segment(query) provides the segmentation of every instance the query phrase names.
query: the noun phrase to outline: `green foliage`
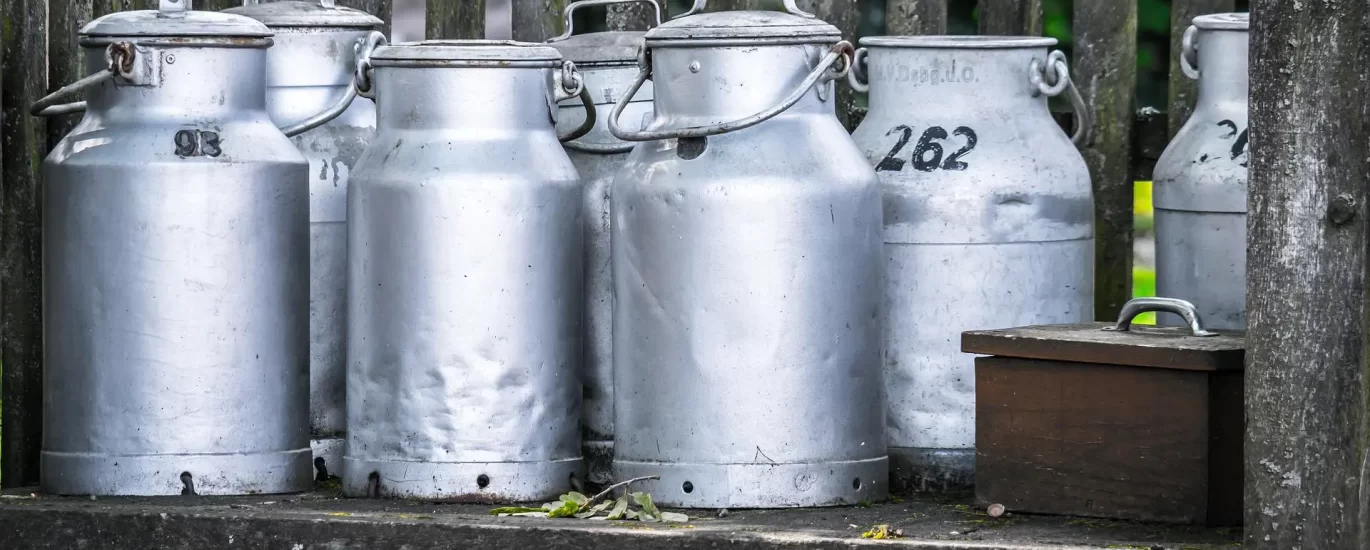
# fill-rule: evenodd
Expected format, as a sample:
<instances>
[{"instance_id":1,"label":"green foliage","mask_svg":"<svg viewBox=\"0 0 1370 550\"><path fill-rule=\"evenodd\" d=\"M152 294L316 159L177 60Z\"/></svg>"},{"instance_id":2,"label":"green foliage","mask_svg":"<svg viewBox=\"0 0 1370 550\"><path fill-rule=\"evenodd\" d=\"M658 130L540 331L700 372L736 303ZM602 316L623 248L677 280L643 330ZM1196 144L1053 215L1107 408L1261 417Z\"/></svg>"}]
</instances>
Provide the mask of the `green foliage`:
<instances>
[{"instance_id":1,"label":"green foliage","mask_svg":"<svg viewBox=\"0 0 1370 550\"><path fill-rule=\"evenodd\" d=\"M627 493L626 489L624 494L614 500L606 500L599 502L578 492L572 492L561 495L557 502L549 502L540 507L503 507L492 509L488 514L505 517L570 518L604 520L636 520L646 522L684 523L690 521L686 514L660 511L655 505L650 494L643 492ZM609 492L596 495L596 499Z\"/></svg>"}]
</instances>

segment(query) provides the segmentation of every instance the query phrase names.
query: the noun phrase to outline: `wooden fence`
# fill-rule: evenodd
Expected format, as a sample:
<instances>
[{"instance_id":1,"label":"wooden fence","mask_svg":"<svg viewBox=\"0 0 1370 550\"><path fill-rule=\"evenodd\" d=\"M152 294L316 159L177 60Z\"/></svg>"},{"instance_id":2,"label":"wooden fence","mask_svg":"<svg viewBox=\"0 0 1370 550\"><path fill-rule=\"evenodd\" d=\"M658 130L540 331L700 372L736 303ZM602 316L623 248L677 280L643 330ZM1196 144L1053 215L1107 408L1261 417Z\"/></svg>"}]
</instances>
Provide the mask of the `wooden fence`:
<instances>
[{"instance_id":1,"label":"wooden fence","mask_svg":"<svg viewBox=\"0 0 1370 550\"><path fill-rule=\"evenodd\" d=\"M74 117L41 119L28 116L28 106L49 91L82 77L82 53L77 45L77 32L87 21L114 11L155 8L157 0L4 0L0 8L0 174L0 330L3 371L0 419L0 484L17 487L37 482L41 439L41 328L39 166L48 149L77 121ZM1168 139L1191 112L1195 87L1182 74L1171 54L1169 115L1136 111L1137 2L1118 0L1074 0L1073 75L1095 119L1094 141L1083 149L1095 186L1097 240L1096 269L1096 318L1111 319L1131 294L1133 180L1150 178L1150 169ZM483 38L485 0L426 0L426 35L430 38ZM1043 25L1041 0L978 0L980 34L1041 34ZM947 2L975 0L886 0L885 34L939 34L947 32ZM513 39L539 42L561 33L563 0L510 0ZM857 0L799 0L800 7L839 27L847 37L855 38L864 3ZM1193 15L1233 10L1234 0L1172 0L1172 52L1176 52L1182 32ZM609 8L609 29L643 29L650 14L645 7L629 5ZM340 4L365 10L391 22L393 0L339 0ZM779 0L714 0L709 9L751 9L778 6ZM842 87L839 112L849 126L859 117L851 92ZM240 5L241 0L196 0L195 9L217 10Z\"/></svg>"}]
</instances>

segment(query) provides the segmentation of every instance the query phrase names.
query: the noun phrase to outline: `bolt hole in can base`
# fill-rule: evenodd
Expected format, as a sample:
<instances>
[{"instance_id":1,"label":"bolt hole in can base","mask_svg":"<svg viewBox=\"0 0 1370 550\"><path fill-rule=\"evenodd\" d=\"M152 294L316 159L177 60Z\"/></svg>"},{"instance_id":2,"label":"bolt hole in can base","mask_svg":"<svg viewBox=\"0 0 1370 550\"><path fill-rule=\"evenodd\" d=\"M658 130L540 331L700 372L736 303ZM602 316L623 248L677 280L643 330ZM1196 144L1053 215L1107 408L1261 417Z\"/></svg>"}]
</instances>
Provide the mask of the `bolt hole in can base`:
<instances>
[{"instance_id":1,"label":"bolt hole in can base","mask_svg":"<svg viewBox=\"0 0 1370 550\"><path fill-rule=\"evenodd\" d=\"M476 483L479 488L484 489L488 487L490 483L490 479L486 474L482 474L477 476Z\"/></svg>"},{"instance_id":2,"label":"bolt hole in can base","mask_svg":"<svg viewBox=\"0 0 1370 550\"><path fill-rule=\"evenodd\" d=\"M693 483L689 481L685 481L682 486L682 490L686 493L692 493L694 489Z\"/></svg>"},{"instance_id":3,"label":"bolt hole in can base","mask_svg":"<svg viewBox=\"0 0 1370 550\"><path fill-rule=\"evenodd\" d=\"M180 480L183 486L181 493L183 495L196 495L192 474L188 472L182 472L179 477Z\"/></svg>"}]
</instances>

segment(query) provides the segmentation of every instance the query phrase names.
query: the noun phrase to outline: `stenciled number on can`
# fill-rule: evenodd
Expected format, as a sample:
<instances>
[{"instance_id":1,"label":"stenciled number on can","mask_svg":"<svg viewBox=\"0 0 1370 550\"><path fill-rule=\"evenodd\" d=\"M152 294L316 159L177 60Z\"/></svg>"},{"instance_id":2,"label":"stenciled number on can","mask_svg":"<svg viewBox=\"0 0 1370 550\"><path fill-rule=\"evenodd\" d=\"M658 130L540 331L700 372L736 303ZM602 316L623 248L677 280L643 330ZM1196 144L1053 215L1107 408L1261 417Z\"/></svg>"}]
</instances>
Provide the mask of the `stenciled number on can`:
<instances>
[{"instance_id":1,"label":"stenciled number on can","mask_svg":"<svg viewBox=\"0 0 1370 550\"><path fill-rule=\"evenodd\" d=\"M174 137L176 155L182 157L202 156L217 157L221 154L220 138L217 132L191 129L184 129L177 132Z\"/></svg>"},{"instance_id":2,"label":"stenciled number on can","mask_svg":"<svg viewBox=\"0 0 1370 550\"><path fill-rule=\"evenodd\" d=\"M1230 158L1235 161L1241 158L1240 166L1247 167L1248 163L1247 151L1249 136L1249 128L1245 128L1238 131L1238 126L1233 120L1224 120L1217 123L1217 125L1228 129L1230 132L1220 137L1223 139L1228 139L1237 138L1230 149Z\"/></svg>"},{"instance_id":3,"label":"stenciled number on can","mask_svg":"<svg viewBox=\"0 0 1370 550\"><path fill-rule=\"evenodd\" d=\"M950 134L965 138L965 145L944 158L945 150L939 141L948 140L950 136L945 128L938 126L933 126L924 131L914 148L910 159L913 168L920 171L931 172L938 169L960 171L966 170L970 165L960 160L975 148L978 142L978 136L974 130L965 126L958 127ZM914 131L910 126L898 125L887 132L886 137L900 131L900 136L893 147L876 166L876 171L902 171L910 162L898 156L911 139Z\"/></svg>"}]
</instances>

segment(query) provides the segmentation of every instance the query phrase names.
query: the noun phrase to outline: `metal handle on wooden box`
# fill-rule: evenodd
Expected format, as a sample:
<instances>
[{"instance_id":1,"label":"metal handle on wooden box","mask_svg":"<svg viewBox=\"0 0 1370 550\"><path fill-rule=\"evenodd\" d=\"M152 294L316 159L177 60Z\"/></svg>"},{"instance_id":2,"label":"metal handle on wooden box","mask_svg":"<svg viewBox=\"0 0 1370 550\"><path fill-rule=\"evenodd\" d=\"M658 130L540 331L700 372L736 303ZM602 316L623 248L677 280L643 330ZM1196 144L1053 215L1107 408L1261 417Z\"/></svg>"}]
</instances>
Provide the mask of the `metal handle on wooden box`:
<instances>
[{"instance_id":1,"label":"metal handle on wooden box","mask_svg":"<svg viewBox=\"0 0 1370 550\"><path fill-rule=\"evenodd\" d=\"M1168 312L1181 316L1186 322L1194 336L1199 337L1217 336L1218 334L1203 329L1199 315L1194 305L1190 302L1180 299L1155 297L1153 298L1139 298L1131 300L1124 305L1119 315L1116 326L1106 327L1102 330L1129 332L1133 319L1144 312Z\"/></svg>"}]
</instances>

